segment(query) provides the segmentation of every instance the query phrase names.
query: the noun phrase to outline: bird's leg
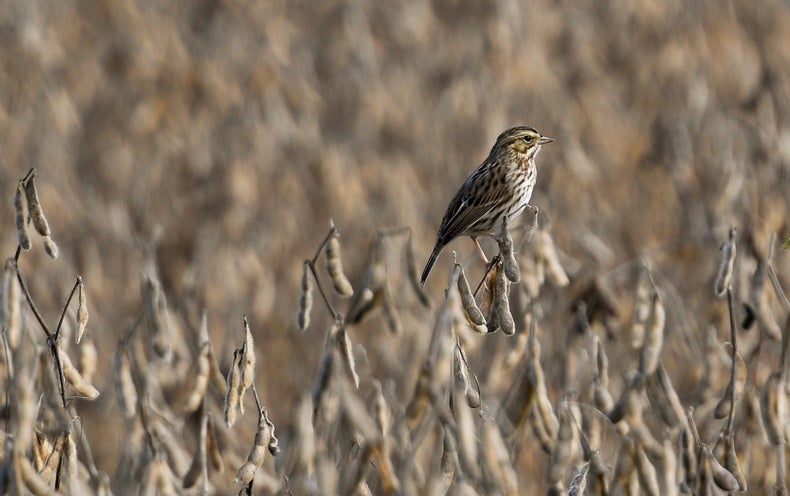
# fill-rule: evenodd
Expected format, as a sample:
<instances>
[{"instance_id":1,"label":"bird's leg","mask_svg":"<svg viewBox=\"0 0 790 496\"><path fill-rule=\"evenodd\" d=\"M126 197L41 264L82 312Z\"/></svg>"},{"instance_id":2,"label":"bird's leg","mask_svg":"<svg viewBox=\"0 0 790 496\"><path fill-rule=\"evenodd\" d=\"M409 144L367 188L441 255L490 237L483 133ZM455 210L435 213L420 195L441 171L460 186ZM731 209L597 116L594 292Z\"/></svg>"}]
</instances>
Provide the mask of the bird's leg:
<instances>
[{"instance_id":1,"label":"bird's leg","mask_svg":"<svg viewBox=\"0 0 790 496\"><path fill-rule=\"evenodd\" d=\"M480 256L485 265L489 265L489 261L476 236L472 236L471 238L477 249L478 253Z\"/></svg>"}]
</instances>

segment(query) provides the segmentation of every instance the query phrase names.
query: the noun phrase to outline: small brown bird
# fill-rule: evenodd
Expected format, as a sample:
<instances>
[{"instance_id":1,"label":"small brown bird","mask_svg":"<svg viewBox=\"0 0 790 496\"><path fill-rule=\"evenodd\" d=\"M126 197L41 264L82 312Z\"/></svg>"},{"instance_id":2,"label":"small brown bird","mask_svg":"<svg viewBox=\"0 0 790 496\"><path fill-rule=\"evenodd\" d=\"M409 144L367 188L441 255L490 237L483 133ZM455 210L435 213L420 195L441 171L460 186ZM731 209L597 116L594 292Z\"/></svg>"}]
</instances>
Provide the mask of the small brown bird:
<instances>
[{"instance_id":1,"label":"small brown bird","mask_svg":"<svg viewBox=\"0 0 790 496\"><path fill-rule=\"evenodd\" d=\"M509 129L500 134L486 159L463 184L450 203L443 217L437 236L436 244L427 262L421 277L421 284L424 284L441 250L454 239L460 236L470 236L482 253L477 237L481 235L493 236L499 231L503 217L507 216L508 224L527 207L536 181L537 170L535 159L543 144L551 143L554 139L542 135L532 127L518 126Z\"/></svg>"}]
</instances>

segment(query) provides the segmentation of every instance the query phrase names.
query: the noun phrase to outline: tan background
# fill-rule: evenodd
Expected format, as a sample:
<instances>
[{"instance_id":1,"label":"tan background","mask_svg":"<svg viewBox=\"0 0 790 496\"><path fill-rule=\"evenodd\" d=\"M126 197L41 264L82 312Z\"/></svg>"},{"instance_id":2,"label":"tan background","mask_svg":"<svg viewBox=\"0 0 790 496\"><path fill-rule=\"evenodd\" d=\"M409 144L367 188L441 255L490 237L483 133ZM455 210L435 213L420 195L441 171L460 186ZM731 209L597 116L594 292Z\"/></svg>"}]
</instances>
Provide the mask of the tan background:
<instances>
[{"instance_id":1,"label":"tan background","mask_svg":"<svg viewBox=\"0 0 790 496\"><path fill-rule=\"evenodd\" d=\"M328 317L317 304L311 329L300 335L294 325L302 260L312 255L332 219L341 227L345 265L356 287L364 274L368 244L376 230L409 225L413 231L419 265L427 258L441 214L454 191L486 154L498 133L512 124L530 124L557 140L540 155L538 183L532 202L549 218L551 232L572 275L601 274L618 299L620 324L627 323L637 264L644 255L653 263L661 284L676 288L692 333L719 319L723 307L711 298L720 245L732 224L764 254L771 232L786 236L790 161L790 10L783 1L743 2L595 2L327 1L53 2L5 1L0 11L0 187L6 201L0 213L0 252L11 255L16 248L11 201L15 181L36 166L40 196L62 254L57 262L48 260L38 244L21 258L35 298L52 322L77 273L86 281L91 309L90 331L100 349L101 369L108 369L119 334L140 311L139 275L150 260L156 263L172 308L187 314L189 308L206 306L224 371L241 336L241 315L247 313L257 337L259 386L278 426L288 426L293 403L312 387ZM350 330L352 338L365 346L370 364L363 374L383 380L395 377L401 399L407 399L432 325L432 313L418 309L400 276L400 241L393 241L387 260L395 281L396 301L404 313L404 334L391 337L378 317ZM562 351L564 329L569 328L565 291L549 294L545 360ZM119 433L88 432L103 469L112 472ZM440 297L452 256L445 252L426 287L435 300ZM97 407L82 406L85 415L112 413L116 408L109 374ZM459 241L451 247L466 257L472 244ZM778 254L780 274L788 274L787 254Z\"/></svg>"}]
</instances>

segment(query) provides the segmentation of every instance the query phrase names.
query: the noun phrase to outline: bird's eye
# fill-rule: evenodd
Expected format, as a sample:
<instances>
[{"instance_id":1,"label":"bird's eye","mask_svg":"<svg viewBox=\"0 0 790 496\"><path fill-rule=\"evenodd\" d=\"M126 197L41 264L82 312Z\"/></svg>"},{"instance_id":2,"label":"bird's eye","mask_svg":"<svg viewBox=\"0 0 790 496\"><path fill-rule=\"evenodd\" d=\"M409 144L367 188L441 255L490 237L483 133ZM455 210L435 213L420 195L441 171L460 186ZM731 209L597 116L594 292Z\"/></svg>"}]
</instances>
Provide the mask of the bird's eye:
<instances>
[{"instance_id":1,"label":"bird's eye","mask_svg":"<svg viewBox=\"0 0 790 496\"><path fill-rule=\"evenodd\" d=\"M523 138L525 142L529 144L530 143L533 141L533 136L529 135Z\"/></svg>"}]
</instances>

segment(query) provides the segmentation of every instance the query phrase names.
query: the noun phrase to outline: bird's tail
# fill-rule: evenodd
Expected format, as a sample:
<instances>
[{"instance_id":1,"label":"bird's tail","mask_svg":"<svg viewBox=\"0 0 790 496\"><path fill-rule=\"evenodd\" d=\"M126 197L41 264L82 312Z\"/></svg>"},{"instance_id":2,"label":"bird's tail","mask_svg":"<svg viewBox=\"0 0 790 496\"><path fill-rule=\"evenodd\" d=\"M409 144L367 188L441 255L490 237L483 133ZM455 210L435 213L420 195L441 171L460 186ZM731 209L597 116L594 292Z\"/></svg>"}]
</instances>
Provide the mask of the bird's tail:
<instances>
[{"instance_id":1,"label":"bird's tail","mask_svg":"<svg viewBox=\"0 0 790 496\"><path fill-rule=\"evenodd\" d=\"M432 252L426 264L421 276L420 283L423 287L430 273L435 262L443 247L440 243L437 243Z\"/></svg>"}]
</instances>

